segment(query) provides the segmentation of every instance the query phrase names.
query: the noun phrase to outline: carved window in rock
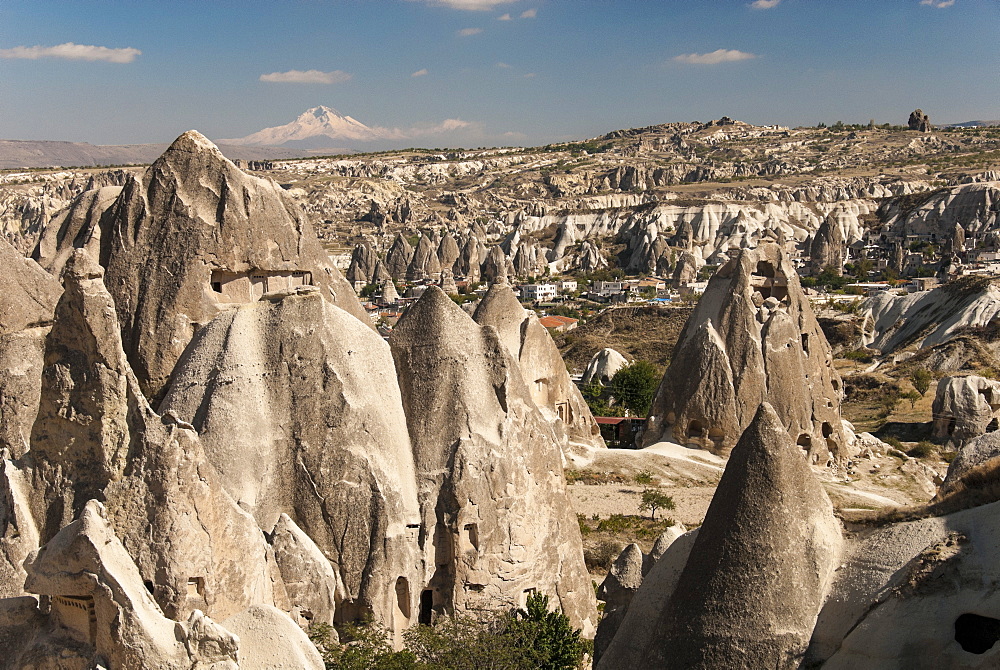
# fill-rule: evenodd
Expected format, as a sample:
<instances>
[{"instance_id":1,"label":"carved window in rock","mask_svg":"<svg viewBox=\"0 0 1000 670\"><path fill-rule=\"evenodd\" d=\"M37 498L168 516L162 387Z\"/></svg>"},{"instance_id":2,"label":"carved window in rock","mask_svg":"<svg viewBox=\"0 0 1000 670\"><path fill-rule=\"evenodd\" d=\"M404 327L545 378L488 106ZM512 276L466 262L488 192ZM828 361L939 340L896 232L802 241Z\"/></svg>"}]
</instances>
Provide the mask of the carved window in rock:
<instances>
[{"instance_id":1,"label":"carved window in rock","mask_svg":"<svg viewBox=\"0 0 1000 670\"><path fill-rule=\"evenodd\" d=\"M772 297L780 301L786 300L788 296L788 277L768 261L760 261L750 277L750 282L753 288L765 299Z\"/></svg>"},{"instance_id":2,"label":"carved window in rock","mask_svg":"<svg viewBox=\"0 0 1000 670\"><path fill-rule=\"evenodd\" d=\"M570 409L568 402L564 401L562 402L557 402L555 406L558 417L563 422L567 423L571 422Z\"/></svg>"},{"instance_id":3,"label":"carved window in rock","mask_svg":"<svg viewBox=\"0 0 1000 670\"><path fill-rule=\"evenodd\" d=\"M397 632L404 630L409 625L411 613L410 596L410 591L408 582L406 578L401 576L395 581L395 606L393 610L393 630Z\"/></svg>"},{"instance_id":4,"label":"carved window in rock","mask_svg":"<svg viewBox=\"0 0 1000 670\"><path fill-rule=\"evenodd\" d=\"M248 272L237 272L226 270L213 270L209 285L218 302L239 304L257 301L266 293L294 288L300 286L313 284L312 272L306 271L270 271L256 270Z\"/></svg>"},{"instance_id":5,"label":"carved window in rock","mask_svg":"<svg viewBox=\"0 0 1000 670\"><path fill-rule=\"evenodd\" d=\"M189 577L187 581L186 592L187 597L190 598L205 599L205 579L202 577Z\"/></svg>"},{"instance_id":6,"label":"carved window in rock","mask_svg":"<svg viewBox=\"0 0 1000 670\"><path fill-rule=\"evenodd\" d=\"M467 523L462 526L460 537L459 546L462 551L469 551L478 552L480 539L479 538L478 523Z\"/></svg>"},{"instance_id":7,"label":"carved window in rock","mask_svg":"<svg viewBox=\"0 0 1000 670\"><path fill-rule=\"evenodd\" d=\"M705 429L703 423L696 419L690 422L687 431L688 437L694 439L699 439L705 437Z\"/></svg>"},{"instance_id":8,"label":"carved window in rock","mask_svg":"<svg viewBox=\"0 0 1000 670\"><path fill-rule=\"evenodd\" d=\"M527 604L528 599L537 593L537 589L533 587L523 590L520 596L519 605L521 608L525 608Z\"/></svg>"},{"instance_id":9,"label":"carved window in rock","mask_svg":"<svg viewBox=\"0 0 1000 670\"><path fill-rule=\"evenodd\" d=\"M60 624L72 633L73 637L90 645L95 645L97 630L96 615L93 598L89 596L52 596L51 601L52 610Z\"/></svg>"}]
</instances>

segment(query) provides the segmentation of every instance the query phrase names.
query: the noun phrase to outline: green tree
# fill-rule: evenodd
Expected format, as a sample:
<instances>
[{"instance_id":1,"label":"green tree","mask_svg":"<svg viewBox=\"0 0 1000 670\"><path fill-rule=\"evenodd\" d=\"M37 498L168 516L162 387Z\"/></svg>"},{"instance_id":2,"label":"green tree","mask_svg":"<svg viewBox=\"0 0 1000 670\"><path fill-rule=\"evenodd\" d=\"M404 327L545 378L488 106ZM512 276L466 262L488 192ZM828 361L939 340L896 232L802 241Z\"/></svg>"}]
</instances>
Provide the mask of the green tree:
<instances>
[{"instance_id":1,"label":"green tree","mask_svg":"<svg viewBox=\"0 0 1000 670\"><path fill-rule=\"evenodd\" d=\"M910 375L910 380L914 387L923 397L929 389L933 376L929 371L923 368L915 368Z\"/></svg>"},{"instance_id":2,"label":"green tree","mask_svg":"<svg viewBox=\"0 0 1000 670\"><path fill-rule=\"evenodd\" d=\"M619 404L623 405L627 408L636 416L647 416L654 396L660 381L660 377L652 363L642 360L636 360L618 370L612 378L610 384L612 393Z\"/></svg>"},{"instance_id":3,"label":"green tree","mask_svg":"<svg viewBox=\"0 0 1000 670\"><path fill-rule=\"evenodd\" d=\"M526 667L538 668L542 670L571 670L578 667L588 649L588 644L583 640L580 629L573 629L567 616L558 611L549 611L549 599L547 595L536 593L528 596L525 608L514 610L506 634L514 639L517 647L525 652Z\"/></svg>"},{"instance_id":4,"label":"green tree","mask_svg":"<svg viewBox=\"0 0 1000 670\"><path fill-rule=\"evenodd\" d=\"M639 507L640 512L650 511L651 515L651 520L655 520L655 514L658 509L669 510L673 510L675 506L673 499L658 489L648 488L641 493L641 501Z\"/></svg>"},{"instance_id":5,"label":"green tree","mask_svg":"<svg viewBox=\"0 0 1000 670\"><path fill-rule=\"evenodd\" d=\"M919 392L915 391L908 391L900 395L901 398L909 401L911 405L911 409L915 409L915 404L922 396Z\"/></svg>"}]
</instances>

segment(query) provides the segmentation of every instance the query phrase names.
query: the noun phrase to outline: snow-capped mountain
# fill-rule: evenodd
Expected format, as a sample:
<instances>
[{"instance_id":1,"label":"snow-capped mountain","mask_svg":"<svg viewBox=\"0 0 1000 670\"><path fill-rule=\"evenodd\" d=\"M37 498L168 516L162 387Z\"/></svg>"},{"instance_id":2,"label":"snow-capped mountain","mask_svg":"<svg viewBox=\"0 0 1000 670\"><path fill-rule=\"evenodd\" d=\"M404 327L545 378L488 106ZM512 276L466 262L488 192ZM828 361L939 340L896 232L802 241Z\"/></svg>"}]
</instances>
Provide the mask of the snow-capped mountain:
<instances>
[{"instance_id":1,"label":"snow-capped mountain","mask_svg":"<svg viewBox=\"0 0 1000 670\"><path fill-rule=\"evenodd\" d=\"M321 148L358 143L380 142L403 139L405 135L399 130L367 126L351 117L340 114L337 110L324 106L318 106L305 111L292 122L284 125L264 129L242 138L218 140L225 143L242 145L281 146L301 148Z\"/></svg>"}]
</instances>

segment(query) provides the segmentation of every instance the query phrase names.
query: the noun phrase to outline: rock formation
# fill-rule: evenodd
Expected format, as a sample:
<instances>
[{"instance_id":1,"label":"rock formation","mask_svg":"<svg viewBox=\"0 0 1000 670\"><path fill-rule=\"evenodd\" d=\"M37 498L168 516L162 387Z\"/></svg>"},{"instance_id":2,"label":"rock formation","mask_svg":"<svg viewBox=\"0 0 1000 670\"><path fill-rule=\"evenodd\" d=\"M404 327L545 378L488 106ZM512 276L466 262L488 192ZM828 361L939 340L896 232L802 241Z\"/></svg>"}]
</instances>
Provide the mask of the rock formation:
<instances>
[{"instance_id":1,"label":"rock formation","mask_svg":"<svg viewBox=\"0 0 1000 670\"><path fill-rule=\"evenodd\" d=\"M684 251L679 254L672 277L672 286L677 289L697 280L699 266L698 259L688 251Z\"/></svg>"},{"instance_id":2,"label":"rock formation","mask_svg":"<svg viewBox=\"0 0 1000 670\"><path fill-rule=\"evenodd\" d=\"M55 215L43 229L33 256L46 270L56 277L61 275L63 267L75 248L86 248L95 259L100 257L101 230L100 221L104 213L120 195L122 186L107 186L102 188L86 191L72 201L66 209Z\"/></svg>"},{"instance_id":3,"label":"rock formation","mask_svg":"<svg viewBox=\"0 0 1000 670\"><path fill-rule=\"evenodd\" d=\"M605 446L596 422L578 387L572 382L560 353L548 332L539 322L535 314L522 308L509 284L494 283L484 297L472 317L479 325L494 327L508 352L519 363L521 374L528 387L531 398L546 419L550 421L560 438L567 456L571 456L580 448L601 448Z\"/></svg>"},{"instance_id":4,"label":"rock formation","mask_svg":"<svg viewBox=\"0 0 1000 670\"><path fill-rule=\"evenodd\" d=\"M943 377L938 383L932 407L934 437L953 440L959 444L988 432L997 431L1000 418L1000 382L995 381L976 376Z\"/></svg>"},{"instance_id":5,"label":"rock formation","mask_svg":"<svg viewBox=\"0 0 1000 670\"><path fill-rule=\"evenodd\" d=\"M764 402L735 447L675 589L665 597L655 625L637 665L618 651L610 648L597 667L702 668L798 668L840 558L843 538L831 504L776 412Z\"/></svg>"},{"instance_id":6,"label":"rock formation","mask_svg":"<svg viewBox=\"0 0 1000 670\"><path fill-rule=\"evenodd\" d=\"M827 218L817 231L811 242L810 249L811 266L813 274L818 274L828 267L832 268L837 276L843 276L843 258L845 250L845 245L839 226L836 221Z\"/></svg>"},{"instance_id":7,"label":"rock formation","mask_svg":"<svg viewBox=\"0 0 1000 670\"><path fill-rule=\"evenodd\" d=\"M628 363L624 356L612 348L605 348L595 354L588 363L581 378L581 384L586 385L594 383L599 383L607 386L616 372Z\"/></svg>"},{"instance_id":8,"label":"rock formation","mask_svg":"<svg viewBox=\"0 0 1000 670\"><path fill-rule=\"evenodd\" d=\"M381 303L388 305L392 305L397 303L400 301L400 297L394 283L391 279L386 279L382 281L381 294Z\"/></svg>"},{"instance_id":9,"label":"rock formation","mask_svg":"<svg viewBox=\"0 0 1000 670\"><path fill-rule=\"evenodd\" d=\"M430 276L439 274L441 270L441 264L438 258L437 251L438 244L430 235L425 234L420 237L406 272L407 279L411 281L418 281Z\"/></svg>"},{"instance_id":10,"label":"rock formation","mask_svg":"<svg viewBox=\"0 0 1000 670\"><path fill-rule=\"evenodd\" d=\"M354 620L363 611L391 623L396 600L393 583L397 576L411 584L418 580L416 530L419 524L413 458L391 355L380 335L321 298L317 289L303 289L224 312L199 332L177 370L160 409L192 425L198 431L209 461L218 469L228 493L269 532L285 513L306 533L332 563L343 590L336 621ZM416 610L418 593L411 590L405 603L406 611Z\"/></svg>"},{"instance_id":11,"label":"rock formation","mask_svg":"<svg viewBox=\"0 0 1000 670\"><path fill-rule=\"evenodd\" d=\"M910 115L908 119L908 127L910 130L914 130L922 132L930 132L933 128L929 120L929 116L920 109L915 109Z\"/></svg>"},{"instance_id":12,"label":"rock formation","mask_svg":"<svg viewBox=\"0 0 1000 670\"><path fill-rule=\"evenodd\" d=\"M441 268L440 287L447 295L456 295L459 291L451 270L447 268Z\"/></svg>"},{"instance_id":13,"label":"rock formation","mask_svg":"<svg viewBox=\"0 0 1000 670\"><path fill-rule=\"evenodd\" d=\"M363 282L366 284L371 283L375 275L375 267L379 260L375 251L370 244L367 240L357 246L353 249L350 265L346 274L347 280L352 283Z\"/></svg>"},{"instance_id":14,"label":"rock formation","mask_svg":"<svg viewBox=\"0 0 1000 670\"><path fill-rule=\"evenodd\" d=\"M561 472L560 440L538 410L512 356L495 328L478 325L437 287L431 286L402 318L390 337L417 468L422 526L421 537L428 555L429 583L433 607L464 609L499 602L517 603L536 590L550 595L585 634L594 627L593 591L582 560L582 545Z\"/></svg>"},{"instance_id":15,"label":"rock formation","mask_svg":"<svg viewBox=\"0 0 1000 670\"><path fill-rule=\"evenodd\" d=\"M413 249L400 232L397 236L386 254L385 263L385 268L393 280L402 281L406 276L407 270L413 257Z\"/></svg>"},{"instance_id":16,"label":"rock formation","mask_svg":"<svg viewBox=\"0 0 1000 670\"><path fill-rule=\"evenodd\" d=\"M132 176L100 219L101 263L107 268L106 283L116 303L126 352L144 390L153 397L163 390L172 368L195 331L230 304L254 300L263 293L305 283L318 286L326 298L367 322L367 318L354 293L324 252L303 212L275 182L247 175L223 156L214 145L194 130L181 135L139 180ZM60 247L76 246L81 240L66 237ZM65 253L56 248L54 259Z\"/></svg>"},{"instance_id":17,"label":"rock formation","mask_svg":"<svg viewBox=\"0 0 1000 670\"><path fill-rule=\"evenodd\" d=\"M44 352L44 339L52 322L54 311L61 289L57 281L32 261L25 259L4 241L0 239L0 283L4 288L0 293L0 418L0 454L6 449L12 457L20 457L28 448L29 436L38 408Z\"/></svg>"},{"instance_id":18,"label":"rock formation","mask_svg":"<svg viewBox=\"0 0 1000 670\"><path fill-rule=\"evenodd\" d=\"M691 443L719 454L728 453L763 401L769 402L812 463L826 463L829 456L846 457L848 446L840 416L841 380L832 363L830 348L801 289L794 269L779 245L767 243L755 249L746 249L719 269L683 329L670 364L654 398L644 440L646 444L661 440Z\"/></svg>"}]
</instances>

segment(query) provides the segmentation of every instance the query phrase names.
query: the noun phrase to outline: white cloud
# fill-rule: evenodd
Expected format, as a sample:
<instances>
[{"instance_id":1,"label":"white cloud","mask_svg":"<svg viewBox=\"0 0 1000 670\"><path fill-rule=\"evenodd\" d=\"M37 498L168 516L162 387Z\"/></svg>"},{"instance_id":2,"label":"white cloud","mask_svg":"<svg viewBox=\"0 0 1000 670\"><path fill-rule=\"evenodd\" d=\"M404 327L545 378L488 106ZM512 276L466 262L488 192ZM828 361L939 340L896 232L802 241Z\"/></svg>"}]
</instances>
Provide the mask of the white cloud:
<instances>
[{"instance_id":1,"label":"white cloud","mask_svg":"<svg viewBox=\"0 0 1000 670\"><path fill-rule=\"evenodd\" d=\"M333 84L346 82L352 78L351 74L338 70L327 72L316 70L298 71L300 70L290 70L286 72L277 72L260 75L259 80L263 82L280 83L325 84Z\"/></svg>"},{"instance_id":2,"label":"white cloud","mask_svg":"<svg viewBox=\"0 0 1000 670\"><path fill-rule=\"evenodd\" d=\"M536 73L532 72L528 72L530 73L523 74L524 78L534 78L537 76Z\"/></svg>"},{"instance_id":3,"label":"white cloud","mask_svg":"<svg viewBox=\"0 0 1000 670\"><path fill-rule=\"evenodd\" d=\"M754 54L737 50L719 49L712 52L701 54L695 53L679 55L673 58L674 61L687 64L701 64L708 65L752 59L758 57Z\"/></svg>"},{"instance_id":4,"label":"white cloud","mask_svg":"<svg viewBox=\"0 0 1000 670\"><path fill-rule=\"evenodd\" d=\"M431 135L437 135L444 134L456 131L475 129L475 124L459 119L446 119L440 123L427 127L413 127L405 131L398 131L408 138L413 138Z\"/></svg>"},{"instance_id":5,"label":"white cloud","mask_svg":"<svg viewBox=\"0 0 1000 670\"><path fill-rule=\"evenodd\" d=\"M511 15L508 13L506 13L497 18L498 21L511 21L512 19Z\"/></svg>"},{"instance_id":6,"label":"white cloud","mask_svg":"<svg viewBox=\"0 0 1000 670\"><path fill-rule=\"evenodd\" d=\"M951 6L955 4L955 0L921 0L919 5L930 6L937 8L946 8Z\"/></svg>"},{"instance_id":7,"label":"white cloud","mask_svg":"<svg viewBox=\"0 0 1000 670\"><path fill-rule=\"evenodd\" d=\"M521 13L520 18L524 19L531 18L535 18L537 15L537 10L533 8L525 11Z\"/></svg>"},{"instance_id":8,"label":"white cloud","mask_svg":"<svg viewBox=\"0 0 1000 670\"><path fill-rule=\"evenodd\" d=\"M502 62L497 62L495 67L502 69L510 69L512 66L506 63Z\"/></svg>"},{"instance_id":9,"label":"white cloud","mask_svg":"<svg viewBox=\"0 0 1000 670\"><path fill-rule=\"evenodd\" d=\"M760 10L764 10L773 8L780 4L781 0L755 0L749 5L753 9Z\"/></svg>"},{"instance_id":10,"label":"white cloud","mask_svg":"<svg viewBox=\"0 0 1000 670\"><path fill-rule=\"evenodd\" d=\"M411 77L420 77L425 76L428 74L428 70L425 68L412 72Z\"/></svg>"},{"instance_id":11,"label":"white cloud","mask_svg":"<svg viewBox=\"0 0 1000 670\"><path fill-rule=\"evenodd\" d=\"M476 35L482 32L482 28L465 28L457 31L457 35L462 37L466 37Z\"/></svg>"},{"instance_id":12,"label":"white cloud","mask_svg":"<svg viewBox=\"0 0 1000 670\"><path fill-rule=\"evenodd\" d=\"M125 48L110 48L102 46L84 45L68 42L58 45L49 47L43 46L21 46L5 49L0 49L0 58L11 59L26 59L57 58L70 60L101 61L116 63L129 63L142 53L139 49L129 47Z\"/></svg>"},{"instance_id":13,"label":"white cloud","mask_svg":"<svg viewBox=\"0 0 1000 670\"><path fill-rule=\"evenodd\" d=\"M515 2L519 0L409 0L423 2L430 6L441 6L459 10L478 11L486 11L498 6Z\"/></svg>"}]
</instances>

